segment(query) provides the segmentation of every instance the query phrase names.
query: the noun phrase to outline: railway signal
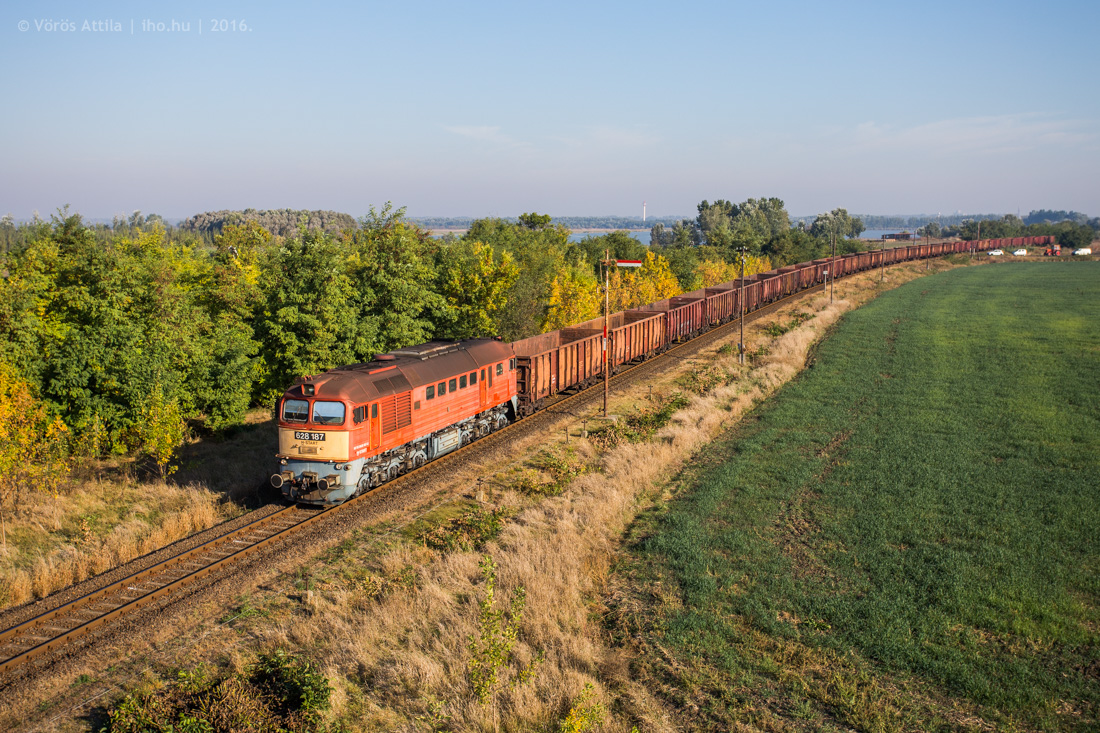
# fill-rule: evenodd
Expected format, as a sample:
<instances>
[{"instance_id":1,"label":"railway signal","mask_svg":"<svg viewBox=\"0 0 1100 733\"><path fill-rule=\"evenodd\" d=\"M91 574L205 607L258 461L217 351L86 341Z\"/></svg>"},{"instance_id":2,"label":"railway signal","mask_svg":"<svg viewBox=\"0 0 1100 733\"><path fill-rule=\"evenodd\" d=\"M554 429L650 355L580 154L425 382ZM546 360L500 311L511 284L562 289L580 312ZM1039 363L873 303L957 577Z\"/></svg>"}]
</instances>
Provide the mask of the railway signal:
<instances>
[{"instance_id":1,"label":"railway signal","mask_svg":"<svg viewBox=\"0 0 1100 733\"><path fill-rule=\"evenodd\" d=\"M611 260L609 250L605 250L605 259L600 263L604 266L605 280L605 306L602 345L602 351L604 382L603 414L604 418L608 418L609 372L608 347L609 299L609 271L611 266L624 267L641 267L642 260Z\"/></svg>"},{"instance_id":2,"label":"railway signal","mask_svg":"<svg viewBox=\"0 0 1100 733\"><path fill-rule=\"evenodd\" d=\"M740 312L740 332L738 350L739 360L739 364L744 364L744 309L744 285L746 262L747 248L743 246L738 248L741 255L741 267L740 290L738 299Z\"/></svg>"}]
</instances>

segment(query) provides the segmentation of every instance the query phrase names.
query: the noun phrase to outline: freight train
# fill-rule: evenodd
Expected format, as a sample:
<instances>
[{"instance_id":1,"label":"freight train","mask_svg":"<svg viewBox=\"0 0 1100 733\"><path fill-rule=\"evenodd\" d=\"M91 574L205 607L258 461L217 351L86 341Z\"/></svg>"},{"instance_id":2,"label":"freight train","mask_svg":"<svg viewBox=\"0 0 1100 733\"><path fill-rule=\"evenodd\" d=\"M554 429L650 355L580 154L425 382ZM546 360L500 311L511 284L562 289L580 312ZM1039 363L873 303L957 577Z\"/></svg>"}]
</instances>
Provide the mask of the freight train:
<instances>
[{"instance_id":1,"label":"freight train","mask_svg":"<svg viewBox=\"0 0 1100 733\"><path fill-rule=\"evenodd\" d=\"M566 390L583 389L602 379L605 322L602 317L512 343L494 339L431 342L378 355L370 362L338 367L319 375L300 378L286 391L277 406L280 468L270 481L289 501L318 505L336 505L539 410L547 398ZM608 368L613 374L632 362L644 360L703 332L788 295L835 278L889 264L949 254L1051 244L1053 236L921 244L857 253L778 268L610 315L606 325Z\"/></svg>"}]
</instances>

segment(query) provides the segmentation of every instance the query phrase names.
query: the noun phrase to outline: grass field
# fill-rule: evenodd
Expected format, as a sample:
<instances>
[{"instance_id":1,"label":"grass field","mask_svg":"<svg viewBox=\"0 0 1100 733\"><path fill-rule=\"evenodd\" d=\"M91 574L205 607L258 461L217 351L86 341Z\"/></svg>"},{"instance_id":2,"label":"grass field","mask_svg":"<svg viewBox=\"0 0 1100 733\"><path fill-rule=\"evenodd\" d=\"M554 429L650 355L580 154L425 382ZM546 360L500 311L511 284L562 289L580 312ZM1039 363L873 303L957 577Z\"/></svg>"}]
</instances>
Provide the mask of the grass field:
<instances>
[{"instance_id":1,"label":"grass field","mask_svg":"<svg viewBox=\"0 0 1100 733\"><path fill-rule=\"evenodd\" d=\"M612 628L642 651L637 671L683 712L692 729L732 730L744 725L767 730L1021 729L1095 730L1100 716L1100 263L1042 263L963 268L910 283L847 315L802 375L711 447L710 457L681 475L677 496L637 522L631 554L617 575L622 597L613 610Z\"/></svg>"}]
</instances>

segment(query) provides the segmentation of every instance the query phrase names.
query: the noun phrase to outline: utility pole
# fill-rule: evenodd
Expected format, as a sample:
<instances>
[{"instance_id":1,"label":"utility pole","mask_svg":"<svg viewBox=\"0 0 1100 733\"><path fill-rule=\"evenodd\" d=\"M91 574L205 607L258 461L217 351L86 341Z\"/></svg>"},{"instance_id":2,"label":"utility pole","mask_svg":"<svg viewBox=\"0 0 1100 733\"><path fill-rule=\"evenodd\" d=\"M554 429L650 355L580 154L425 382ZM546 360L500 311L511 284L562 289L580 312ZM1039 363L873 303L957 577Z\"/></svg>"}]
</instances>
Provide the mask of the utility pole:
<instances>
[{"instance_id":1,"label":"utility pole","mask_svg":"<svg viewBox=\"0 0 1100 733\"><path fill-rule=\"evenodd\" d=\"M880 253L880 283L884 282L884 276L886 253L885 243Z\"/></svg>"},{"instance_id":2,"label":"utility pole","mask_svg":"<svg viewBox=\"0 0 1100 733\"><path fill-rule=\"evenodd\" d=\"M605 272L605 306L603 336L603 360L604 382L603 407L603 415L605 419L608 417L609 373L608 348L609 295L609 275L610 261L609 248L605 252L604 268Z\"/></svg>"},{"instance_id":3,"label":"utility pole","mask_svg":"<svg viewBox=\"0 0 1100 733\"><path fill-rule=\"evenodd\" d=\"M737 249L741 254L741 271L739 301L740 319L739 358L739 363L744 364L745 357L744 340L744 316L745 310L743 297L745 277L747 247L742 247Z\"/></svg>"},{"instance_id":4,"label":"utility pole","mask_svg":"<svg viewBox=\"0 0 1100 733\"><path fill-rule=\"evenodd\" d=\"M835 224L832 233L832 252L829 276L830 306L833 302L833 284L835 281L835 249L836 237Z\"/></svg>"}]
</instances>

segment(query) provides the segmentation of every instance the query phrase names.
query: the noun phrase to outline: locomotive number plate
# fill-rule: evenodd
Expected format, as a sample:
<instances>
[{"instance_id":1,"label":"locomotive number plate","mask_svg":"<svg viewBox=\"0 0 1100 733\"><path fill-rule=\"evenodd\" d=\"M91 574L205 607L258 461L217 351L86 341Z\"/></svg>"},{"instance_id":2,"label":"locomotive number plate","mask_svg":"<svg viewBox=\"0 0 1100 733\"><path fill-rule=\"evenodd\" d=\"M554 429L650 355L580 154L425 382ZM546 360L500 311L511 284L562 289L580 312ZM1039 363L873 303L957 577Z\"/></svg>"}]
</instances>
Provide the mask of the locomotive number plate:
<instances>
[{"instance_id":1,"label":"locomotive number plate","mask_svg":"<svg viewBox=\"0 0 1100 733\"><path fill-rule=\"evenodd\" d=\"M317 441L324 441L326 433L322 432L295 431L294 435L294 439L298 440Z\"/></svg>"}]
</instances>

